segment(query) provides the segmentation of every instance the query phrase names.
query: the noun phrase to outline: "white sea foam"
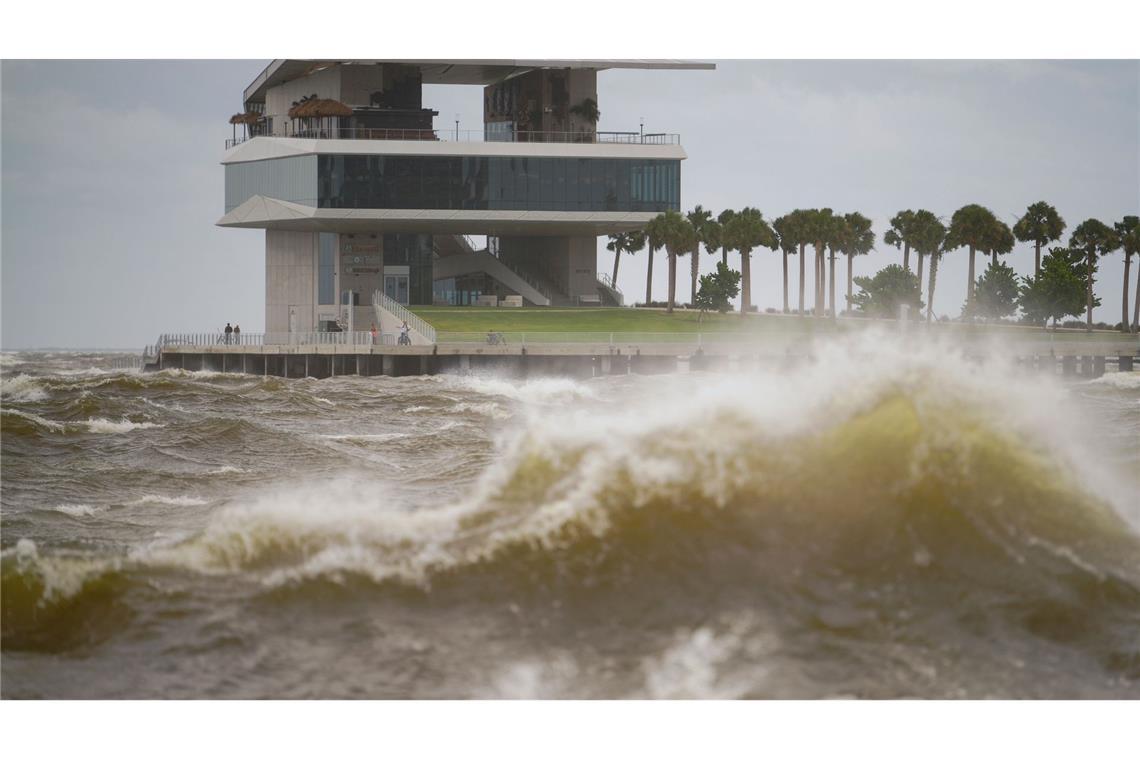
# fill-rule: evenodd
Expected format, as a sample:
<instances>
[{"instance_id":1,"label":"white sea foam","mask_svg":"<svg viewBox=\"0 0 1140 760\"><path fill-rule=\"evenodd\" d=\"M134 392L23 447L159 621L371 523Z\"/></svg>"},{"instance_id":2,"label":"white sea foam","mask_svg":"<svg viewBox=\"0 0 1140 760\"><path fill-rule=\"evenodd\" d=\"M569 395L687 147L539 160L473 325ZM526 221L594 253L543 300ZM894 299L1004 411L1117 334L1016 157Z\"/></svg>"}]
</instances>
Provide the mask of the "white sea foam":
<instances>
[{"instance_id":1,"label":"white sea foam","mask_svg":"<svg viewBox=\"0 0 1140 760\"><path fill-rule=\"evenodd\" d=\"M91 418L83 423L91 433L106 434L122 434L137 430L141 430L164 427L162 425L149 422L135 422L125 419L114 421L102 418Z\"/></svg>"},{"instance_id":2,"label":"white sea foam","mask_svg":"<svg viewBox=\"0 0 1140 760\"><path fill-rule=\"evenodd\" d=\"M486 395L501 396L528 404L543 405L559 404L582 399L597 399L597 391L586 383L567 378L554 377L548 378L536 378L520 382L496 377L474 376L462 378L461 386L469 390Z\"/></svg>"},{"instance_id":3,"label":"white sea foam","mask_svg":"<svg viewBox=\"0 0 1140 760\"><path fill-rule=\"evenodd\" d=\"M1140 372L1134 371L1132 372L1118 372L1108 373L1099 378L1088 381L1088 385L1103 385L1122 390L1140 390Z\"/></svg>"},{"instance_id":4,"label":"white sea foam","mask_svg":"<svg viewBox=\"0 0 1140 760\"><path fill-rule=\"evenodd\" d=\"M21 411L17 409L5 408L2 414L23 418L43 428L56 432L66 432L66 424L61 422L56 422L34 414Z\"/></svg>"},{"instance_id":5,"label":"white sea foam","mask_svg":"<svg viewBox=\"0 0 1140 760\"><path fill-rule=\"evenodd\" d=\"M336 403L326 398L322 397L314 396L312 400L331 406L336 406Z\"/></svg>"},{"instance_id":6,"label":"white sea foam","mask_svg":"<svg viewBox=\"0 0 1140 760\"><path fill-rule=\"evenodd\" d=\"M456 404L452 407L452 411L457 412L465 412L472 413L498 420L504 420L509 419L513 416L512 412L504 408L497 403L493 402L461 402Z\"/></svg>"},{"instance_id":7,"label":"white sea foam","mask_svg":"<svg viewBox=\"0 0 1140 760\"><path fill-rule=\"evenodd\" d=\"M22 374L18 374L12 377L0 380L0 397L9 402L22 403L36 402L46 400L49 395L47 391L42 385L40 379L33 376Z\"/></svg>"},{"instance_id":8,"label":"white sea foam","mask_svg":"<svg viewBox=\"0 0 1140 760\"><path fill-rule=\"evenodd\" d=\"M94 506L83 504L59 504L52 509L75 518L84 517L91 517L95 515L98 510Z\"/></svg>"},{"instance_id":9,"label":"white sea foam","mask_svg":"<svg viewBox=\"0 0 1140 760\"><path fill-rule=\"evenodd\" d=\"M317 437L327 440L354 442L385 442L409 437L409 433L379 433L377 434L322 434Z\"/></svg>"},{"instance_id":10,"label":"white sea foam","mask_svg":"<svg viewBox=\"0 0 1140 760\"><path fill-rule=\"evenodd\" d=\"M129 503L128 506L135 506L154 505L184 507L193 506L200 506L208 504L208 500L196 497L188 496L170 496L147 494Z\"/></svg>"},{"instance_id":11,"label":"white sea foam","mask_svg":"<svg viewBox=\"0 0 1140 760\"><path fill-rule=\"evenodd\" d=\"M208 475L243 474L248 472L248 470L238 467L230 465L224 465L210 470L205 473Z\"/></svg>"}]
</instances>

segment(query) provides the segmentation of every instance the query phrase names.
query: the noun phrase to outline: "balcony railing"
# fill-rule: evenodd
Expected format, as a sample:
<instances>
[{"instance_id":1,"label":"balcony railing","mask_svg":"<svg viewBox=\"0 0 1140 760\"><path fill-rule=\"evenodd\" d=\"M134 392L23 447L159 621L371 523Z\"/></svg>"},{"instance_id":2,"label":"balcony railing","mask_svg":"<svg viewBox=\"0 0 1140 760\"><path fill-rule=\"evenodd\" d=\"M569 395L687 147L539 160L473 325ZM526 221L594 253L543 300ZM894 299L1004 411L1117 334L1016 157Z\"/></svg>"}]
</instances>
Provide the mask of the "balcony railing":
<instances>
[{"instance_id":1,"label":"balcony railing","mask_svg":"<svg viewBox=\"0 0 1140 760\"><path fill-rule=\"evenodd\" d=\"M673 133L616 132L612 131L590 132L524 131L488 134L480 130L347 128L331 127L295 127L286 123L284 133L270 136L309 139L369 140L390 140L460 142L563 143L572 144L667 145L680 145L680 135ZM253 135L245 137L226 139L226 149L233 147L261 135Z\"/></svg>"}]
</instances>

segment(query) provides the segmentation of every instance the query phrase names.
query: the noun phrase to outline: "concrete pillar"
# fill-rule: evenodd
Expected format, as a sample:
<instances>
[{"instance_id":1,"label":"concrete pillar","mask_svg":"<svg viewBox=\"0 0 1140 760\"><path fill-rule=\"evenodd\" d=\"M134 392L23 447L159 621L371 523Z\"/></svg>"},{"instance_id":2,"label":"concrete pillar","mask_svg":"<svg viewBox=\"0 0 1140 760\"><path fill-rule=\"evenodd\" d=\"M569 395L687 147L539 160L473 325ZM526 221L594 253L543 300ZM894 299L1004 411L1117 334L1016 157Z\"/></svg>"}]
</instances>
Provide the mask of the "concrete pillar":
<instances>
[{"instance_id":1,"label":"concrete pillar","mask_svg":"<svg viewBox=\"0 0 1140 760\"><path fill-rule=\"evenodd\" d=\"M1092 377L1097 378L1102 377L1105 373L1106 356L1101 355L1093 357Z\"/></svg>"},{"instance_id":2,"label":"concrete pillar","mask_svg":"<svg viewBox=\"0 0 1140 760\"><path fill-rule=\"evenodd\" d=\"M1087 378L1092 375L1093 361L1093 356L1080 356L1080 372L1081 376Z\"/></svg>"},{"instance_id":3,"label":"concrete pillar","mask_svg":"<svg viewBox=\"0 0 1140 760\"><path fill-rule=\"evenodd\" d=\"M1076 374L1076 356L1062 356L1062 376L1072 376Z\"/></svg>"}]
</instances>

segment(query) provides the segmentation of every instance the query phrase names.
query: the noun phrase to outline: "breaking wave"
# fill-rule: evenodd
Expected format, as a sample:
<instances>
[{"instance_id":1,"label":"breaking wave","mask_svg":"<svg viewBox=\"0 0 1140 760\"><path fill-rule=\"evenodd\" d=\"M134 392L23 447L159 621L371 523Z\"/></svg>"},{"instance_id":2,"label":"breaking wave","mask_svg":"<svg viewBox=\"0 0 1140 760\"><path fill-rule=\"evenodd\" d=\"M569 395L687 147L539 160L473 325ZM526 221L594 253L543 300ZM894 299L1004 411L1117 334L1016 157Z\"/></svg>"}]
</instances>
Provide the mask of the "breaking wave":
<instances>
[{"instance_id":1,"label":"breaking wave","mask_svg":"<svg viewBox=\"0 0 1140 760\"><path fill-rule=\"evenodd\" d=\"M928 642L1007 631L1095 651L1106 668L1123 677L1140 679L1140 644L1122 633L1140 626L1140 548L1134 492L1091 462L1065 409L1062 385L1009 373L997 364L973 365L944 347L896 348L868 337L823 349L816 362L784 374L655 378L654 392L619 405L561 403L596 393L590 382L526 383L515 391L527 411L502 429L495 457L461 503L407 504L372 481L287 485L218 508L192 537L97 564L75 558L39 556L26 546L4 557L4 631L33 647L58 644L32 612L50 607L56 622L104 610L129 580L153 572L239 576L273 595L320 596L333 583L432 601L476 599L502 605L552 599L613 610L640 609L673 638L643 662L643 690L651 696L739 696L754 691L762 670L737 683L723 677L723 666L744 651L756 660L763 656L753 624L743 630L692 625L693 618L741 609L774 629L868 639L889 637ZM525 662L500 674L499 693L529 693L544 682L544 672ZM498 407L509 383L464 379L493 400L458 403ZM154 503L206 504L192 497L153 497Z\"/></svg>"}]
</instances>

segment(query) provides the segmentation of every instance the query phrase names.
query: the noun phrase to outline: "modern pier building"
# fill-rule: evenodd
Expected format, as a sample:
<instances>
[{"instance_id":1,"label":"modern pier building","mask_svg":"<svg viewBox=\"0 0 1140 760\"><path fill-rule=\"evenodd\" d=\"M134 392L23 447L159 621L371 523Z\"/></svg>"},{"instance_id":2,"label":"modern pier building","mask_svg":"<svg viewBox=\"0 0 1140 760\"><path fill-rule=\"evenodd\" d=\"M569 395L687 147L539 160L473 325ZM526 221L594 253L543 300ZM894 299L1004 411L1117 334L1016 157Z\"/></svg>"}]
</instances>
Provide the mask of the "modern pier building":
<instances>
[{"instance_id":1,"label":"modern pier building","mask_svg":"<svg viewBox=\"0 0 1140 760\"><path fill-rule=\"evenodd\" d=\"M663 210L680 210L681 161L686 157L676 134L598 131L597 76L606 69L712 69L711 64L670 61L567 60L275 60L243 91L243 110L232 118L233 134L225 154L225 211L219 226L265 229L266 333L312 333L344 329L346 321L366 330L380 306L489 302L534 305L618 305L623 297L596 269L598 236L640 228ZM473 132L434 127L435 111L422 101L425 83L483 86L483 129ZM470 236L487 236L488 245L476 247Z\"/></svg>"}]
</instances>

